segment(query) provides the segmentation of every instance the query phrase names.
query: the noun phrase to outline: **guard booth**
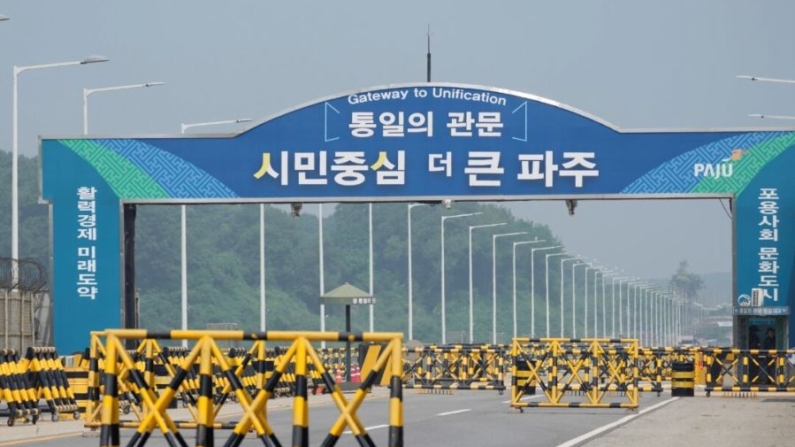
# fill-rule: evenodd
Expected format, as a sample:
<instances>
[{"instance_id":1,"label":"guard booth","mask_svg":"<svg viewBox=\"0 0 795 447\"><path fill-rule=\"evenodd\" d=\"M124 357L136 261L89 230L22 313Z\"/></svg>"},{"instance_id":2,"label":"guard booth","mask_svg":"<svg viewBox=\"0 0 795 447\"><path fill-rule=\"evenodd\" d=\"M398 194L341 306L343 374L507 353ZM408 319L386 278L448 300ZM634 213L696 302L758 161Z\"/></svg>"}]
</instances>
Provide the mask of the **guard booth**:
<instances>
[{"instance_id":1,"label":"guard booth","mask_svg":"<svg viewBox=\"0 0 795 447\"><path fill-rule=\"evenodd\" d=\"M752 349L751 340L754 333L758 338L761 345L764 341L770 328L774 331L775 341L775 349L782 350L788 349L789 331L789 306L764 306L765 293L764 289L755 288L750 295L740 295L734 308L734 334L735 346L741 349Z\"/></svg>"},{"instance_id":2,"label":"guard booth","mask_svg":"<svg viewBox=\"0 0 795 447\"><path fill-rule=\"evenodd\" d=\"M375 305L375 299L372 295L346 282L346 283L320 296L320 304L325 306L336 305L345 305L345 332L351 333L351 306L368 305ZM344 382L339 384L340 388L345 391L349 391L357 389L359 385L352 382L351 369L351 343L349 339L345 343L345 373Z\"/></svg>"},{"instance_id":3,"label":"guard booth","mask_svg":"<svg viewBox=\"0 0 795 447\"><path fill-rule=\"evenodd\" d=\"M750 342L752 332L755 332L761 343L764 340L769 329L773 329L775 334L775 349L782 350L788 349L787 342L789 336L788 329L788 320L787 316L777 316L756 315L752 316L741 316L736 319L740 324L735 329L736 333L735 340L739 340L739 349L751 349Z\"/></svg>"}]
</instances>

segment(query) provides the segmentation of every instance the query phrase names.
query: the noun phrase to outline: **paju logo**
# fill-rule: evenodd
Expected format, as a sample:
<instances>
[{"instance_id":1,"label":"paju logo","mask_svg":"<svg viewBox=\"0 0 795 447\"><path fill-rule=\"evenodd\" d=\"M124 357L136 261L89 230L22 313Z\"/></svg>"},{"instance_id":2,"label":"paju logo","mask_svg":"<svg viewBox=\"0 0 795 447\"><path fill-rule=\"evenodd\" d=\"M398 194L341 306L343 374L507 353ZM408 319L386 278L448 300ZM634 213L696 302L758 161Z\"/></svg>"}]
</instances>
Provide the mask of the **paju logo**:
<instances>
[{"instance_id":1,"label":"paju logo","mask_svg":"<svg viewBox=\"0 0 795 447\"><path fill-rule=\"evenodd\" d=\"M739 161L748 153L748 149L733 149L729 157L725 158L718 163L698 163L694 164L694 176L697 177L725 178L732 177L733 173L733 164Z\"/></svg>"}]
</instances>

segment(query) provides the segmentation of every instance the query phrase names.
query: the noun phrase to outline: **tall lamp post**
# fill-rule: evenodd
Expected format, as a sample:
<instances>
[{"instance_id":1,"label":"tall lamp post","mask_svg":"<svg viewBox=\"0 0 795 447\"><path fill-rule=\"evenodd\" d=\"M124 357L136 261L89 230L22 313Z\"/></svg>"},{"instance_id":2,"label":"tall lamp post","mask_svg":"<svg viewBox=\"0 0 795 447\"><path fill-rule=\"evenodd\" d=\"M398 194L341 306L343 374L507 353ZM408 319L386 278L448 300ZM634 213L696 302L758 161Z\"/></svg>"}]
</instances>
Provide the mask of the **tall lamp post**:
<instances>
[{"instance_id":1,"label":"tall lamp post","mask_svg":"<svg viewBox=\"0 0 795 447\"><path fill-rule=\"evenodd\" d=\"M150 82L146 83L125 85L91 89L83 88L83 131L84 135L88 135L88 102L89 96L95 93L143 88L147 88L162 85L164 85L164 82Z\"/></svg>"},{"instance_id":2,"label":"tall lamp post","mask_svg":"<svg viewBox=\"0 0 795 447\"><path fill-rule=\"evenodd\" d=\"M612 305L611 332L611 338L617 338L616 327L616 281L619 281L619 296L620 298L621 286L621 281L631 279L630 277L621 277L611 276L611 285L612 289L611 293ZM621 308L620 310L621 302L619 298L618 308L619 310L619 323L620 325L620 320ZM620 329L617 336L620 338Z\"/></svg>"},{"instance_id":3,"label":"tall lamp post","mask_svg":"<svg viewBox=\"0 0 795 447\"><path fill-rule=\"evenodd\" d=\"M473 258L472 253L473 239L473 230L483 228L488 228L506 225L508 223L500 223L479 225L469 226L468 239L468 266L469 270L468 274L469 288L469 342L474 344L474 313L473 308L474 308L473 285Z\"/></svg>"},{"instance_id":4,"label":"tall lamp post","mask_svg":"<svg viewBox=\"0 0 795 447\"><path fill-rule=\"evenodd\" d=\"M26 71L73 66L77 66L110 61L106 58L101 56L92 56L82 60L47 64L13 67L12 130L12 163L11 174L12 178L11 193L12 219L11 240L11 259L19 259L19 236L18 167L18 79L20 74ZM18 284L18 269L12 269L12 284Z\"/></svg>"},{"instance_id":5,"label":"tall lamp post","mask_svg":"<svg viewBox=\"0 0 795 447\"><path fill-rule=\"evenodd\" d=\"M564 336L564 328L565 324L564 319L564 282L565 276L564 263L568 261L580 261L580 258L576 256L568 258L562 258L560 261L560 272L561 276L560 289L560 308L559 312L560 316L560 337L563 338ZM574 291L575 285L573 281L573 274L572 277L572 297L574 297ZM572 273L575 265L576 267L576 262L572 267Z\"/></svg>"},{"instance_id":6,"label":"tall lamp post","mask_svg":"<svg viewBox=\"0 0 795 447\"><path fill-rule=\"evenodd\" d=\"M319 261L319 280L320 296L325 295L324 272L324 252L323 229L323 203L318 203L318 239ZM320 331L325 333L325 305L321 300L320 309ZM325 341L321 342L321 346L324 350L326 346Z\"/></svg>"},{"instance_id":7,"label":"tall lamp post","mask_svg":"<svg viewBox=\"0 0 795 447\"><path fill-rule=\"evenodd\" d=\"M369 263L369 293L372 297L374 294L374 268L373 237L373 203L368 203L368 223ZM369 331L374 333L374 306L371 302L369 306Z\"/></svg>"},{"instance_id":8,"label":"tall lamp post","mask_svg":"<svg viewBox=\"0 0 795 447\"><path fill-rule=\"evenodd\" d=\"M531 263L530 267L531 277L531 294L530 298L531 302L531 337L536 337L535 326L535 270L534 266L535 252L538 251L544 251L562 248L562 246L550 246L548 247L539 247L531 249Z\"/></svg>"},{"instance_id":9,"label":"tall lamp post","mask_svg":"<svg viewBox=\"0 0 795 447\"><path fill-rule=\"evenodd\" d=\"M517 288L516 279L516 250L518 246L523 245L533 244L540 243L544 243L546 240L535 240L531 241L522 241L513 243L513 256L512 260L513 278L513 300L512 304L513 316L513 336L515 339L518 335L517 334L517 293L516 286Z\"/></svg>"},{"instance_id":10,"label":"tall lamp post","mask_svg":"<svg viewBox=\"0 0 795 447\"><path fill-rule=\"evenodd\" d=\"M497 343L497 335L496 331L497 327L497 310L496 277L496 239L503 237L509 237L527 234L524 230L523 232L516 232L497 234L492 234L492 305L492 343L496 345Z\"/></svg>"},{"instance_id":11,"label":"tall lamp post","mask_svg":"<svg viewBox=\"0 0 795 447\"><path fill-rule=\"evenodd\" d=\"M632 323L631 324L633 336L632 338L638 338L639 333L638 330L638 289L647 287L649 284L644 281L637 281L630 284L633 290L632 301L632 314L631 321L627 321Z\"/></svg>"},{"instance_id":12,"label":"tall lamp post","mask_svg":"<svg viewBox=\"0 0 795 447\"><path fill-rule=\"evenodd\" d=\"M202 127L209 126L230 124L245 123L253 121L249 118L241 118L239 119L225 120L208 122L196 123L192 123L188 124L184 123L181 124L181 133L185 134L188 129L198 127Z\"/></svg>"},{"instance_id":13,"label":"tall lamp post","mask_svg":"<svg viewBox=\"0 0 795 447\"><path fill-rule=\"evenodd\" d=\"M776 83L789 84L795 84L795 80L791 79L773 78L763 77L744 75L740 75L735 78L753 81L764 82ZM795 116L781 115L752 114L750 114L747 116L762 119L766 118L770 119L791 120L795 120Z\"/></svg>"},{"instance_id":14,"label":"tall lamp post","mask_svg":"<svg viewBox=\"0 0 795 447\"><path fill-rule=\"evenodd\" d=\"M413 340L413 278L412 255L412 234L411 211L414 207L425 205L421 203L412 203L407 205L407 220L408 236L407 240L408 246L408 340Z\"/></svg>"},{"instance_id":15,"label":"tall lamp post","mask_svg":"<svg viewBox=\"0 0 795 447\"><path fill-rule=\"evenodd\" d=\"M664 345L663 339L662 322L662 313L660 309L662 306L663 301L668 293L665 289L660 292L654 298L654 341L655 345L660 346Z\"/></svg>"},{"instance_id":16,"label":"tall lamp post","mask_svg":"<svg viewBox=\"0 0 795 447\"><path fill-rule=\"evenodd\" d=\"M183 330L188 330L187 254L187 228L186 204L180 205L181 223L181 326ZM260 204L260 330L265 331L266 311L264 257L265 231L265 209L264 204ZM206 122L186 124L182 122L180 128L181 134L185 134L187 130L191 128L218 125L251 122L253 119L245 118L240 119ZM183 340L183 346L187 346L187 340Z\"/></svg>"},{"instance_id":17,"label":"tall lamp post","mask_svg":"<svg viewBox=\"0 0 795 447\"><path fill-rule=\"evenodd\" d=\"M653 308L654 298L660 289L656 286L652 286L645 292L645 299L642 304L643 312L641 330L644 342L644 346L651 346L653 342Z\"/></svg>"},{"instance_id":18,"label":"tall lamp post","mask_svg":"<svg viewBox=\"0 0 795 447\"><path fill-rule=\"evenodd\" d=\"M607 326L606 317L607 313L606 304L606 292L604 280L605 275L611 275L616 273L616 271L611 269L609 270L603 270L595 272L595 286L596 284L596 275L601 273L601 280L602 288L601 286L602 296L602 336L605 337L607 333ZM597 302L596 297L597 293L595 293L594 308L594 315L596 318L597 312ZM598 337L595 325L595 333L594 335Z\"/></svg>"},{"instance_id":19,"label":"tall lamp post","mask_svg":"<svg viewBox=\"0 0 795 447\"><path fill-rule=\"evenodd\" d=\"M584 286L585 284L584 305L584 333L586 339L589 335L588 308L589 302L588 285L589 271L593 270L597 272L600 267L589 264L585 269L585 279ZM596 286L595 281L595 274L594 276L594 283L593 290L595 296L595 290Z\"/></svg>"},{"instance_id":20,"label":"tall lamp post","mask_svg":"<svg viewBox=\"0 0 795 447\"><path fill-rule=\"evenodd\" d=\"M572 266L572 285L573 283L572 292L572 337L577 339L576 320L576 315L577 311L576 304L576 268L582 265L588 267L592 265L588 262L582 261L577 261ZM584 282L584 287L587 291L587 276Z\"/></svg>"},{"instance_id":21,"label":"tall lamp post","mask_svg":"<svg viewBox=\"0 0 795 447\"><path fill-rule=\"evenodd\" d=\"M630 284L634 281L638 280L640 277L624 277L619 280L619 313L618 317L619 327L619 338L623 338L625 337L629 338L627 334L624 333L624 320L623 316L624 312L623 291L623 287L625 283ZM629 286L627 286L627 303L629 302ZM627 309L627 315L629 315L629 305L627 304L626 309ZM629 324L627 324L627 332L629 332Z\"/></svg>"},{"instance_id":22,"label":"tall lamp post","mask_svg":"<svg viewBox=\"0 0 795 447\"><path fill-rule=\"evenodd\" d=\"M6 21L11 19L7 16L0 14L0 21Z\"/></svg>"},{"instance_id":23,"label":"tall lamp post","mask_svg":"<svg viewBox=\"0 0 795 447\"><path fill-rule=\"evenodd\" d=\"M446 344L446 312L445 279L445 222L450 219L469 217L482 214L482 212L477 212L473 213L468 213L449 216L441 216L441 322L442 344Z\"/></svg>"},{"instance_id":24,"label":"tall lamp post","mask_svg":"<svg viewBox=\"0 0 795 447\"><path fill-rule=\"evenodd\" d=\"M588 272L592 270L594 271L594 280L592 289L594 302L594 313L593 317L594 331L594 338L598 337L598 319L597 304L598 300L597 281L597 275L604 267L592 264L589 264L585 269L585 288L584 311L584 325L585 337L587 338L589 333L588 314L589 295L588 292Z\"/></svg>"},{"instance_id":25,"label":"tall lamp post","mask_svg":"<svg viewBox=\"0 0 795 447\"><path fill-rule=\"evenodd\" d=\"M549 259L552 257L561 256L565 256L567 253L554 253L550 254L545 254L545 296L546 330L546 337L549 338L550 336L550 310L549 287Z\"/></svg>"}]
</instances>

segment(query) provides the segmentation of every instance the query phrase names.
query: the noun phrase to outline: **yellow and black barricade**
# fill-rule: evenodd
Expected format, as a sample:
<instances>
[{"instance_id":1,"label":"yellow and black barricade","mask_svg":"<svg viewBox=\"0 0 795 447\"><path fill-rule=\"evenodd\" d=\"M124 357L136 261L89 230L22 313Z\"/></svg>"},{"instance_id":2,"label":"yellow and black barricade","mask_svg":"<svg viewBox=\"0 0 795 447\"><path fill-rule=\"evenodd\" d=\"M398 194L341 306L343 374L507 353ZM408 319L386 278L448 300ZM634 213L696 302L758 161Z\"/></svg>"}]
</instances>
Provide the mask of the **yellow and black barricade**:
<instances>
[{"instance_id":1,"label":"yellow and black barricade","mask_svg":"<svg viewBox=\"0 0 795 447\"><path fill-rule=\"evenodd\" d=\"M502 395L505 389L504 378L504 352L501 347L489 345L449 345L445 346L432 346L420 347L406 350L406 354L413 354L420 357L404 368L404 388L443 390L496 390Z\"/></svg>"},{"instance_id":2,"label":"yellow and black barricade","mask_svg":"<svg viewBox=\"0 0 795 447\"><path fill-rule=\"evenodd\" d=\"M693 362L673 362L672 367L671 395L678 397L693 397L695 389L695 366Z\"/></svg>"},{"instance_id":3,"label":"yellow and black barricade","mask_svg":"<svg viewBox=\"0 0 795 447\"><path fill-rule=\"evenodd\" d=\"M25 357L20 364L21 369L26 372L31 387L36 390L36 401L43 398L47 405L47 411L51 413L52 421L58 421L61 413L70 413L74 415L75 419L79 419L78 406L69 384L61 361L53 347L30 347L27 351Z\"/></svg>"},{"instance_id":4,"label":"yellow and black barricade","mask_svg":"<svg viewBox=\"0 0 795 447\"><path fill-rule=\"evenodd\" d=\"M356 412L380 373L389 379L390 389L388 446L403 446L402 367L402 333L273 332L247 333L240 331L187 331L153 332L142 330L108 330L92 336L91 359L99 361L99 352L104 352L101 402L89 402L88 413L98 406L96 417L85 421L87 427L100 429L100 446L119 446L120 428L128 427L137 429L128 445L143 446L156 428L161 431L169 445L187 445L179 429L196 429L196 445L213 445L216 430L232 430L225 445L238 445L249 431L253 431L267 445L281 445L269 423L267 405L279 383L292 367L294 390L292 446L305 446L309 445L308 390L311 364L341 413L322 444L331 447L348 427L360 445L375 445L359 419ZM317 341L344 342L386 342L386 347L349 401L340 389L312 346ZM188 339L194 343L174 369L174 375L166 387L159 390L139 368L132 355L123 348L124 340L146 341L158 339ZM263 362L266 357L264 341L289 342L289 347L276 359L272 374L263 382L263 371L267 372L262 363L255 364L255 394L244 382L245 362L230 361L218 346L217 341L248 341L256 343L250 352L255 362ZM175 421L168 412L169 406L196 366L199 385L196 410L193 421ZM141 399L141 411L134 411L135 420L121 420L119 408L119 395L124 388L134 391ZM228 400L213 397L232 392L243 411L243 417L237 422L219 423L216 418L221 405L230 405ZM95 396L91 390L100 389L98 371L89 371L89 395Z\"/></svg>"},{"instance_id":5,"label":"yellow and black barricade","mask_svg":"<svg viewBox=\"0 0 795 447\"><path fill-rule=\"evenodd\" d=\"M88 396L89 354L89 349L86 349L84 353L75 355L75 360L73 366L65 368L66 377L74 396L80 414L85 414L87 410Z\"/></svg>"},{"instance_id":6,"label":"yellow and black barricade","mask_svg":"<svg viewBox=\"0 0 795 447\"><path fill-rule=\"evenodd\" d=\"M613 408L637 408L639 404L638 371L638 342L633 339L542 339L516 338L512 346L512 375L518 378L512 382L510 406L521 410L525 407ZM524 401L525 394L537 388L529 388L527 384L535 384L547 401ZM623 397L624 401L607 402L607 397L616 394Z\"/></svg>"},{"instance_id":7,"label":"yellow and black barricade","mask_svg":"<svg viewBox=\"0 0 795 447\"><path fill-rule=\"evenodd\" d=\"M0 351L0 402L5 401L8 409L8 416L7 425L14 426L17 420L29 421L34 424L38 421L39 413L37 393L28 379L24 370L20 368L20 357L16 351L4 349Z\"/></svg>"},{"instance_id":8,"label":"yellow and black barricade","mask_svg":"<svg viewBox=\"0 0 795 447\"><path fill-rule=\"evenodd\" d=\"M702 348L701 353L706 365L706 385L705 389L707 396L716 391L720 391L726 394L743 397L756 393L785 392L795 392L795 372L789 363L788 356L795 355L795 350L745 350L725 348Z\"/></svg>"},{"instance_id":9,"label":"yellow and black barricade","mask_svg":"<svg viewBox=\"0 0 795 447\"><path fill-rule=\"evenodd\" d=\"M511 382L512 389L512 393L518 393L524 396L536 395L536 381L532 372L536 368L537 361L530 358L521 352L517 357L513 359Z\"/></svg>"}]
</instances>

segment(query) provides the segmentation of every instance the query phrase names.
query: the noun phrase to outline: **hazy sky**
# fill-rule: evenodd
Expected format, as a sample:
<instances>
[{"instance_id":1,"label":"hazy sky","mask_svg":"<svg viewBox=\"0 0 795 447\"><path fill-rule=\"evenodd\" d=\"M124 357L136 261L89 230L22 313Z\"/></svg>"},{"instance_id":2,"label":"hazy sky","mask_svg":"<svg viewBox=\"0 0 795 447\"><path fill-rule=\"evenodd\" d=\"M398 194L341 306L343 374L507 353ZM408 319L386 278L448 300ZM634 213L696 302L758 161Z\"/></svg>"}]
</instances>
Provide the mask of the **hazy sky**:
<instances>
[{"instance_id":1,"label":"hazy sky","mask_svg":"<svg viewBox=\"0 0 795 447\"><path fill-rule=\"evenodd\" d=\"M10 149L12 66L68 61L98 54L112 59L109 63L23 73L20 79L20 147L23 154L35 154L37 135L76 135L82 131L82 89L161 80L167 85L150 89L96 94L90 100L91 134L149 134L178 133L180 123L247 117L257 120L317 97L369 86L425 80L425 27L432 25L433 80L496 86L531 93L575 106L624 128L693 128L779 126L783 123L747 118L747 113L795 114L795 86L737 81L736 74L795 78L793 0L543 1L496 1L486 10L482 1L404 1L399 3L364 1L189 1L21 0L0 2L0 13L12 18L0 24L0 105L0 147ZM517 205L523 217L552 225L572 251L642 276L660 277L670 274L680 259L688 259L695 273L727 271L731 268L731 224L718 201L582 202L572 218L560 202L536 202ZM216 132L235 130L229 126L211 129Z\"/></svg>"}]
</instances>

